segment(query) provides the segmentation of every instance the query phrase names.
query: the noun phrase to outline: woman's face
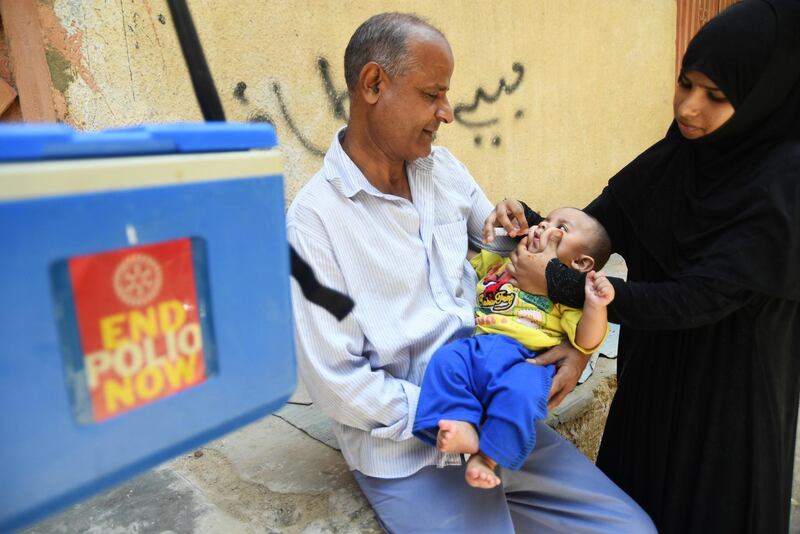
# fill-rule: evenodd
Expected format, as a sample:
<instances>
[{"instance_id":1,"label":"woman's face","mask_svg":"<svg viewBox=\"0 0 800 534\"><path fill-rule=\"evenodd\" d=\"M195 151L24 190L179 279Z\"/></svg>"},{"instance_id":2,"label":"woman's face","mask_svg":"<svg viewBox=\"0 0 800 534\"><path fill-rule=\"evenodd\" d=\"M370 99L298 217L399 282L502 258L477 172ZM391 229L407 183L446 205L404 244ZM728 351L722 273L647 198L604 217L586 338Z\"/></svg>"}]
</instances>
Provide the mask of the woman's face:
<instances>
[{"instance_id":1,"label":"woman's face","mask_svg":"<svg viewBox=\"0 0 800 534\"><path fill-rule=\"evenodd\" d=\"M688 139L696 139L712 133L726 122L734 113L734 108L724 93L704 74L698 71L687 71L679 77L674 96L674 115L682 135Z\"/></svg>"}]
</instances>

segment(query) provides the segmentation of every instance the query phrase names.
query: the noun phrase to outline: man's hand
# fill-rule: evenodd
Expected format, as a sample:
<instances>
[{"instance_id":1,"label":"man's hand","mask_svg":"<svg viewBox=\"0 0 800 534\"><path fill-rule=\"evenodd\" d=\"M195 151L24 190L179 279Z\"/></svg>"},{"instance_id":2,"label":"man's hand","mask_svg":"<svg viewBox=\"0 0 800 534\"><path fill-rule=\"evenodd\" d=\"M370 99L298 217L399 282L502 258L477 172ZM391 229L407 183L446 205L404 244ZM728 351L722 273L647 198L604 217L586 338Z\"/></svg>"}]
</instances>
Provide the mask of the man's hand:
<instances>
[{"instance_id":1,"label":"man's hand","mask_svg":"<svg viewBox=\"0 0 800 534\"><path fill-rule=\"evenodd\" d=\"M563 234L560 230L549 234L549 238L546 243L541 244L545 247L539 252L528 250L529 237L523 238L515 250L509 254L510 264L505 268L512 276L512 284L528 293L547 296L548 291L545 273L547 265L552 259L557 257L557 247Z\"/></svg>"},{"instance_id":2,"label":"man's hand","mask_svg":"<svg viewBox=\"0 0 800 534\"><path fill-rule=\"evenodd\" d=\"M547 365L552 363L556 364L557 372L553 379L549 395L548 409L552 410L557 407L576 386L577 382L590 359L591 355L585 355L573 347L569 341L565 341L533 359L527 361L537 365Z\"/></svg>"},{"instance_id":3,"label":"man's hand","mask_svg":"<svg viewBox=\"0 0 800 534\"><path fill-rule=\"evenodd\" d=\"M507 232L508 236L513 237L517 237L525 234L528 229L528 224L524 214L524 209L521 203L514 199L505 199L497 204L495 208L486 219L483 229L483 242L488 245L494 241L495 237L495 227L503 227Z\"/></svg>"}]
</instances>

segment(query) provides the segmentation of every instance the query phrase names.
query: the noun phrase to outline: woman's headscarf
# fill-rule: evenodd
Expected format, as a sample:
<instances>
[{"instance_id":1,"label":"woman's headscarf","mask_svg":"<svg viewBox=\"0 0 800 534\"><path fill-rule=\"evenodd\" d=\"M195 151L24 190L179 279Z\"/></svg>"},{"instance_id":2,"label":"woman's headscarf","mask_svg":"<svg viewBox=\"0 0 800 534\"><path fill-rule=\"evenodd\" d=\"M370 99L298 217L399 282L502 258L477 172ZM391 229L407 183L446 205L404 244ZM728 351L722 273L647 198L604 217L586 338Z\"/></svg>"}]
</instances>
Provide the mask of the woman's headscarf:
<instances>
[{"instance_id":1,"label":"woman's headscarf","mask_svg":"<svg viewBox=\"0 0 800 534\"><path fill-rule=\"evenodd\" d=\"M674 120L664 139L655 144L611 179L608 186L643 244L670 277L702 276L724 281L765 294L796 300L800 299L800 0L745 0L729 8L706 24L691 41L683 60L682 71L696 70L708 76L727 96L735 109L733 117L717 130L693 141L683 138Z\"/></svg>"}]
</instances>

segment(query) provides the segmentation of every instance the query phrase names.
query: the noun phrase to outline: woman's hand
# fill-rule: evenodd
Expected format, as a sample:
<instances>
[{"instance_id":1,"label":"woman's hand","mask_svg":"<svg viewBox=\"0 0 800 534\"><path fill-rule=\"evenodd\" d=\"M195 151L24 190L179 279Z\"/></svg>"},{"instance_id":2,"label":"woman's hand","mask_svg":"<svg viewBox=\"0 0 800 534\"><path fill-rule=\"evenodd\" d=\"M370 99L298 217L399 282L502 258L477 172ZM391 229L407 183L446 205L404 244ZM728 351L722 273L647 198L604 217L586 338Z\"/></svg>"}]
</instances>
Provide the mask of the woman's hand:
<instances>
[{"instance_id":1,"label":"woman's hand","mask_svg":"<svg viewBox=\"0 0 800 534\"><path fill-rule=\"evenodd\" d=\"M557 247L562 235L561 231L552 232L541 251L534 251L528 250L529 237L522 238L516 249L509 254L510 263L506 268L513 278L512 284L526 292L538 295L547 295L548 291L545 273L547 265L553 258L557 258Z\"/></svg>"},{"instance_id":2,"label":"woman's hand","mask_svg":"<svg viewBox=\"0 0 800 534\"><path fill-rule=\"evenodd\" d=\"M509 237L517 237L525 234L528 229L528 224L524 214L524 209L522 205L518 200L512 199L505 199L497 204L495 208L486 219L483 229L483 242L488 245L493 242L495 238L495 228L500 227L505 228Z\"/></svg>"},{"instance_id":3,"label":"woman's hand","mask_svg":"<svg viewBox=\"0 0 800 534\"><path fill-rule=\"evenodd\" d=\"M552 410L557 407L576 386L579 379L591 356L582 353L573 347L567 340L527 362L534 364L541 365L556 364L557 372L553 379L549 395L548 409Z\"/></svg>"}]
</instances>

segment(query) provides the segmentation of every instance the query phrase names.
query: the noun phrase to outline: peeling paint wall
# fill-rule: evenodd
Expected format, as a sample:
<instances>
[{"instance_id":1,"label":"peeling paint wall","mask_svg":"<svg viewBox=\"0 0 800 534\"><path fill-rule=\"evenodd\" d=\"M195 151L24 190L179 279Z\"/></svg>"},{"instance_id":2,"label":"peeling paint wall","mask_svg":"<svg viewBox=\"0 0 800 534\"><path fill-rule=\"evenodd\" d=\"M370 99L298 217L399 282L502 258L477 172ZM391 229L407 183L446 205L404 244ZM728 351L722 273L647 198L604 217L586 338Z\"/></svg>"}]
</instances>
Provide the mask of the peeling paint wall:
<instances>
[{"instance_id":1,"label":"peeling paint wall","mask_svg":"<svg viewBox=\"0 0 800 534\"><path fill-rule=\"evenodd\" d=\"M14 86L14 78L11 67L6 35L4 27L0 26L0 79ZM21 122L23 119L19 100L17 97L2 115L2 120L13 122Z\"/></svg>"},{"instance_id":2,"label":"peeling paint wall","mask_svg":"<svg viewBox=\"0 0 800 534\"><path fill-rule=\"evenodd\" d=\"M475 0L405 1L253 0L190 0L189 4L229 120L274 122L286 158L287 198L291 198L321 164L321 157L336 129L346 121L347 103L341 63L344 49L353 30L369 15L386 10L413 11L429 19L449 37L456 59L450 98L458 113L455 123L442 128L438 143L446 145L463 160L493 201L509 196L521 197L544 211L565 204L581 206L595 196L613 173L665 133L671 114L677 5L671 0L545 0L480 2ZM146 122L201 119L164 0L54 0L39 4L58 117L86 130Z\"/></svg>"}]
</instances>

